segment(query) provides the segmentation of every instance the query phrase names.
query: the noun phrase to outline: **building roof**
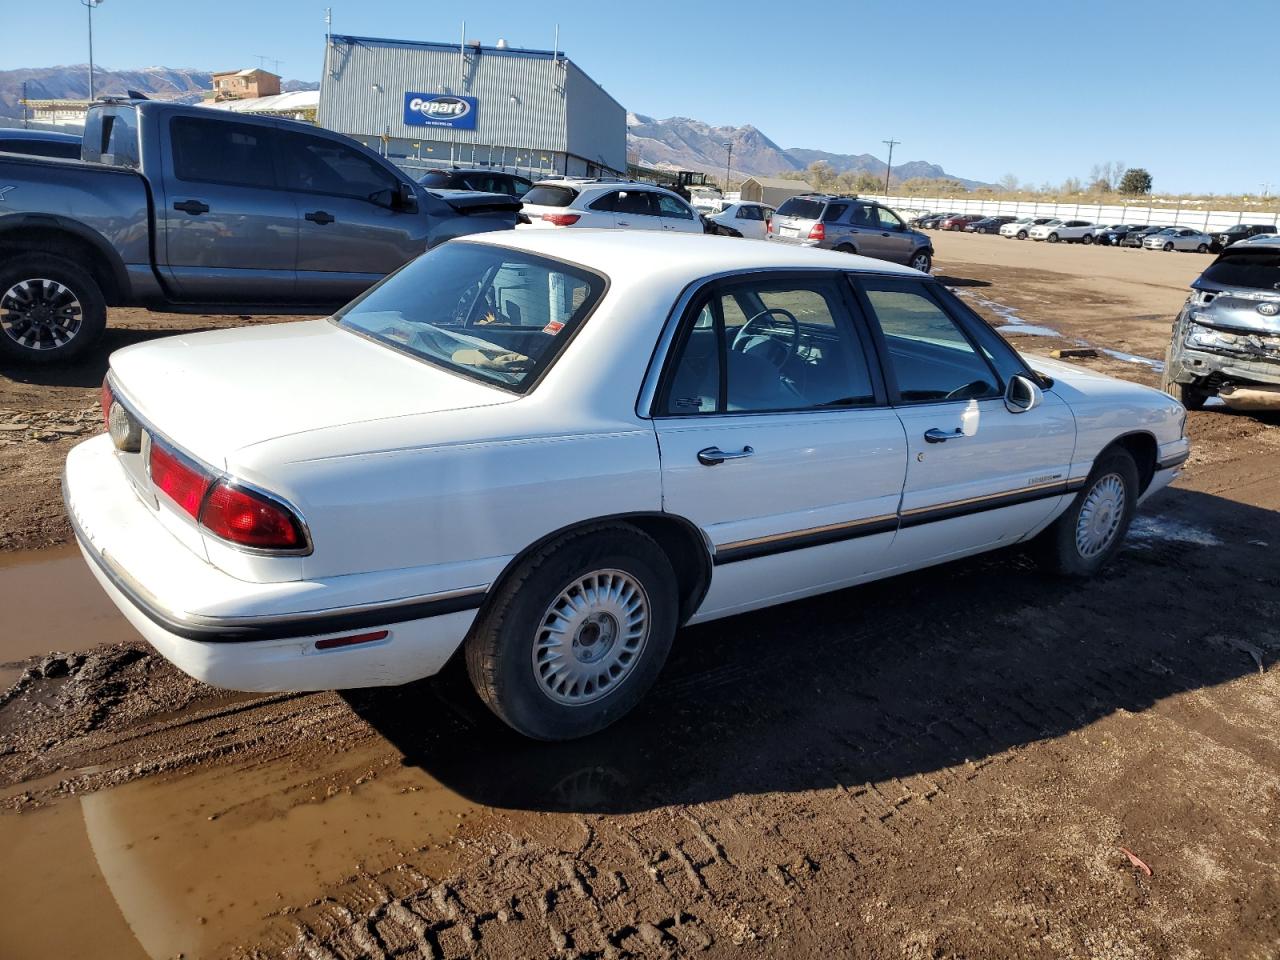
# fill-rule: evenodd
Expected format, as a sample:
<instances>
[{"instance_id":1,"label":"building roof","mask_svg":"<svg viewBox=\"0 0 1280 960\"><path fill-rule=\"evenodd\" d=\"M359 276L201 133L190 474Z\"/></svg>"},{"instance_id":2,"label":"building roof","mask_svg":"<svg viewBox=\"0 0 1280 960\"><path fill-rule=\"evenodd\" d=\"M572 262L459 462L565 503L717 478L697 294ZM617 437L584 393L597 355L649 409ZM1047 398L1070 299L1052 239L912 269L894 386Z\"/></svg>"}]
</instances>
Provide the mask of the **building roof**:
<instances>
[{"instance_id":1,"label":"building roof","mask_svg":"<svg viewBox=\"0 0 1280 960\"><path fill-rule=\"evenodd\" d=\"M813 191L813 187L805 181L788 178L757 176L748 176L743 182L752 181L763 187L784 188L782 189L798 188L808 191Z\"/></svg>"},{"instance_id":2,"label":"building roof","mask_svg":"<svg viewBox=\"0 0 1280 960\"><path fill-rule=\"evenodd\" d=\"M367 44L378 44L402 47L421 47L456 52L461 45L457 42L421 41L333 34L330 39L338 43ZM487 54L510 55L551 59L568 59L563 51L540 50L507 46L501 47L467 42L464 46L467 51L479 51Z\"/></svg>"},{"instance_id":3,"label":"building roof","mask_svg":"<svg viewBox=\"0 0 1280 960\"><path fill-rule=\"evenodd\" d=\"M319 103L320 91L296 91L270 96L220 101L206 101L199 105L215 109L249 113L292 113L316 110Z\"/></svg>"},{"instance_id":4,"label":"building roof","mask_svg":"<svg viewBox=\"0 0 1280 960\"><path fill-rule=\"evenodd\" d=\"M211 76L215 78L219 77L236 76L248 77L259 74L267 76L279 76L261 68L244 68L246 69L213 72Z\"/></svg>"}]
</instances>

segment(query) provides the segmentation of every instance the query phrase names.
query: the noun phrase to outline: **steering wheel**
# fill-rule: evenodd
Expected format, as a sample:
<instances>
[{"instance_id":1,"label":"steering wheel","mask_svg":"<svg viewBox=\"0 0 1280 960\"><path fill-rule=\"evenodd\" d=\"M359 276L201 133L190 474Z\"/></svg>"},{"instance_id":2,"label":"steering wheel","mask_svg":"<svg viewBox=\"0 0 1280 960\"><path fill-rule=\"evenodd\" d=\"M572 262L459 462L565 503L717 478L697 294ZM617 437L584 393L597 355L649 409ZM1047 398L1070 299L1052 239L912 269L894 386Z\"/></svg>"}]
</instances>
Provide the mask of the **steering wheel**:
<instances>
[{"instance_id":1,"label":"steering wheel","mask_svg":"<svg viewBox=\"0 0 1280 960\"><path fill-rule=\"evenodd\" d=\"M794 315L788 311L780 308L768 308L750 318L740 327L732 342L731 349L744 354L750 345L749 340L759 335L772 344L785 349L785 354L778 358L775 351L769 358L774 365L781 369L794 357L798 348L800 336L800 326ZM791 327L790 339L786 344L769 334L752 334L751 330L761 319L779 314Z\"/></svg>"}]
</instances>

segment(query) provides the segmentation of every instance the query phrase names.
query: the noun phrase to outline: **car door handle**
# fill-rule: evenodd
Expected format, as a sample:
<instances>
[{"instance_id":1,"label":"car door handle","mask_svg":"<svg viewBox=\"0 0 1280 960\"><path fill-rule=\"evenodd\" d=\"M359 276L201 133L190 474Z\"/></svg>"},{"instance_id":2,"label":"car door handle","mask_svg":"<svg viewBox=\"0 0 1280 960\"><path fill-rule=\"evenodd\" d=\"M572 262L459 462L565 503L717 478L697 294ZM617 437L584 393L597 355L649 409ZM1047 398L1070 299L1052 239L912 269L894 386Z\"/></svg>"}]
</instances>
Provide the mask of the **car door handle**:
<instances>
[{"instance_id":1,"label":"car door handle","mask_svg":"<svg viewBox=\"0 0 1280 960\"><path fill-rule=\"evenodd\" d=\"M697 454L697 459L701 464L709 466L720 464L727 460L743 459L753 455L754 448L748 445L736 452L725 452L714 446L702 449Z\"/></svg>"},{"instance_id":2,"label":"car door handle","mask_svg":"<svg viewBox=\"0 0 1280 960\"><path fill-rule=\"evenodd\" d=\"M631 226L630 222L624 221L617 221L617 226L622 227L627 227Z\"/></svg>"},{"instance_id":3,"label":"car door handle","mask_svg":"<svg viewBox=\"0 0 1280 960\"><path fill-rule=\"evenodd\" d=\"M924 439L930 443L941 443L949 440L963 438L965 435L962 429L958 427L952 432L945 431L938 428L931 428L924 433Z\"/></svg>"},{"instance_id":4,"label":"car door handle","mask_svg":"<svg viewBox=\"0 0 1280 960\"><path fill-rule=\"evenodd\" d=\"M314 211L305 214L305 220L323 225L335 222L335 217L324 211Z\"/></svg>"},{"instance_id":5,"label":"car door handle","mask_svg":"<svg viewBox=\"0 0 1280 960\"><path fill-rule=\"evenodd\" d=\"M210 208L207 203L197 200L187 200L173 203L173 209L195 215L197 215L209 212Z\"/></svg>"}]
</instances>

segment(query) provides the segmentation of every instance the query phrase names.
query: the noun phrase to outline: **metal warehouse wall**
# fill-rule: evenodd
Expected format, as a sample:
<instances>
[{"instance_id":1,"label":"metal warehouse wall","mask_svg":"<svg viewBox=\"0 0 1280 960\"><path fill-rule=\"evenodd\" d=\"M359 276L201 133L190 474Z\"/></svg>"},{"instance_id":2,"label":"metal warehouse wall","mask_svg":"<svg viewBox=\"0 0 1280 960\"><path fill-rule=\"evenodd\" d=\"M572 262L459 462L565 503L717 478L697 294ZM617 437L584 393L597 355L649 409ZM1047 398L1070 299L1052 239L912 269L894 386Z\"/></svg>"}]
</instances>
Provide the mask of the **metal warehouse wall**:
<instances>
[{"instance_id":1,"label":"metal warehouse wall","mask_svg":"<svg viewBox=\"0 0 1280 960\"><path fill-rule=\"evenodd\" d=\"M566 67L565 84L567 97L572 107L568 117L567 134L568 152L595 162L619 172L626 171L626 109L569 60Z\"/></svg>"},{"instance_id":2,"label":"metal warehouse wall","mask_svg":"<svg viewBox=\"0 0 1280 960\"><path fill-rule=\"evenodd\" d=\"M323 76L317 122L322 126L345 133L466 144L496 144L536 150L573 153L594 160L601 154L613 169L625 170L625 110L561 55L558 63L548 52L466 47L467 59L463 65L458 45L424 44L335 36L328 51L328 63ZM441 93L477 97L477 127L474 131L404 124L404 93L408 92Z\"/></svg>"}]
</instances>

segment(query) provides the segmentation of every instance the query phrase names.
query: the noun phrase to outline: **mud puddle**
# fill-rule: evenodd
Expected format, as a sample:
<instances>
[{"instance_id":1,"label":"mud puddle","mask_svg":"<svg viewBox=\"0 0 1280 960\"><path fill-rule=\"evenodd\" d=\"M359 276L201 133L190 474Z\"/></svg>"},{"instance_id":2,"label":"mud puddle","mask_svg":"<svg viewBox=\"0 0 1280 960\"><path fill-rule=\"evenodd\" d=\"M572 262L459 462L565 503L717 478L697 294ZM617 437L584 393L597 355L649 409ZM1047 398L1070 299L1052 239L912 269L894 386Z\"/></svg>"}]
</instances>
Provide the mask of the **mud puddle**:
<instances>
[{"instance_id":1,"label":"mud puddle","mask_svg":"<svg viewBox=\"0 0 1280 960\"><path fill-rule=\"evenodd\" d=\"M119 613L95 580L76 546L68 545L44 550L0 553L0 609L5 610L5 629L0 632L0 690L8 686L22 673L22 662L30 657L53 652L84 651L94 646L136 639L138 634Z\"/></svg>"},{"instance_id":2,"label":"mud puddle","mask_svg":"<svg viewBox=\"0 0 1280 960\"><path fill-rule=\"evenodd\" d=\"M216 956L264 931L271 915L310 901L359 870L378 871L403 861L406 852L449 838L475 807L418 768L403 765L399 754L380 741L357 748L266 763L235 764L184 775L144 780L59 802L49 808L0 816L0 847L9 863L24 868L0 870L0 954L8 960L42 957L189 958Z\"/></svg>"}]
</instances>

